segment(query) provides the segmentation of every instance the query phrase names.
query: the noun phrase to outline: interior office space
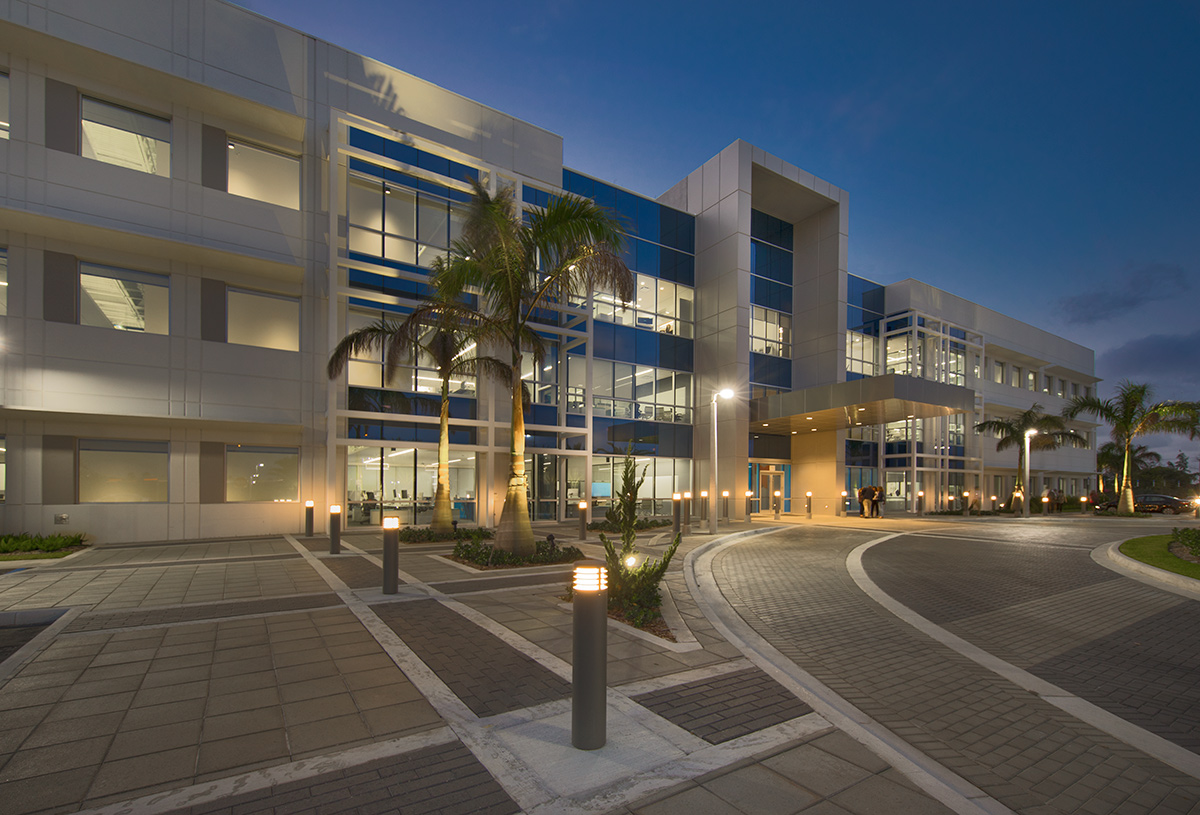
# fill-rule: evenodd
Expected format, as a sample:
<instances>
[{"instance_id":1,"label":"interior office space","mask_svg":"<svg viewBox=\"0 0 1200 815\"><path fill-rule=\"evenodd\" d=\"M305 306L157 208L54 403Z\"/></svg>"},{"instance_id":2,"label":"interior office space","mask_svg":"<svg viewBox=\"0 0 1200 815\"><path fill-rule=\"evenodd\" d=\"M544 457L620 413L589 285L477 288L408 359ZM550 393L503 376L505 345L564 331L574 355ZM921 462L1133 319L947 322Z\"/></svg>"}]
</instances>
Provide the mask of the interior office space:
<instances>
[{"instance_id":1,"label":"interior office space","mask_svg":"<svg viewBox=\"0 0 1200 815\"><path fill-rule=\"evenodd\" d=\"M624 259L636 278L636 299L624 305L606 291L554 306L542 327L552 350L544 363L523 372L533 397L526 421L530 505L535 521L573 517L580 499L604 507L628 451L644 470L643 511L664 513L673 493L711 489L729 491L731 515L769 510L777 490L783 512L798 509L811 491L816 513L833 513L861 483L885 486L890 512L948 507L962 491L1001 492L1012 484L1016 462L973 431L974 423L1039 403L1049 412L1096 384L1093 351L916 280L879 286L849 270L849 194L745 141L734 142L655 199L564 167L559 135L221 0L113 0L104 4L11 1L0 16L0 168L0 268L3 272L3 488L3 531L84 531L105 540L156 540L255 534L300 529L305 501L346 506L348 524L371 527L391 513L418 525L430 516L437 446L437 391L429 361L417 357L386 383L378 358L352 359L343 378L330 382L323 371L330 351L345 332L385 314L402 314L421 298L431 260L447 252L461 227L472 181L513 192L530 209L563 192L590 197L613 211L625 230ZM509 395L488 380L460 379L451 398L451 490L457 519L490 526L499 516L508 469ZM1071 493L1093 487L1094 448L1039 454L1036 478Z\"/></svg>"}]
</instances>

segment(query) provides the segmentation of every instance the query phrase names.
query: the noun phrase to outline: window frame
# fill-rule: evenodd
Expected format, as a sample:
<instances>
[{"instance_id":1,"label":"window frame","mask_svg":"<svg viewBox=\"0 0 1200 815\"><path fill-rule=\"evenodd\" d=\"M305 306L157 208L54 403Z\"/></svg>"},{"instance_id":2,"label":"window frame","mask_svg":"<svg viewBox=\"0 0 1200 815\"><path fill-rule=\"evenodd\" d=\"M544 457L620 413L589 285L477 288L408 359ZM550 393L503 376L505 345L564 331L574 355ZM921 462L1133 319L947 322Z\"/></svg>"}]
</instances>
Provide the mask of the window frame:
<instances>
[{"instance_id":1,"label":"window frame","mask_svg":"<svg viewBox=\"0 0 1200 815\"><path fill-rule=\"evenodd\" d=\"M80 93L78 114L79 128L78 153L81 157L163 178L172 178L172 168L173 122L171 118L166 118L123 104ZM110 160L98 154L86 155L84 150L87 137L86 126L89 122L109 129L124 132L143 139L151 139L157 144L166 144L166 163L165 172L160 171L156 164L154 169L139 167L133 164ZM89 103L162 124L166 130L166 138L160 138L151 134L149 130L141 132L105 122L98 118L88 118L86 111Z\"/></svg>"}]
</instances>

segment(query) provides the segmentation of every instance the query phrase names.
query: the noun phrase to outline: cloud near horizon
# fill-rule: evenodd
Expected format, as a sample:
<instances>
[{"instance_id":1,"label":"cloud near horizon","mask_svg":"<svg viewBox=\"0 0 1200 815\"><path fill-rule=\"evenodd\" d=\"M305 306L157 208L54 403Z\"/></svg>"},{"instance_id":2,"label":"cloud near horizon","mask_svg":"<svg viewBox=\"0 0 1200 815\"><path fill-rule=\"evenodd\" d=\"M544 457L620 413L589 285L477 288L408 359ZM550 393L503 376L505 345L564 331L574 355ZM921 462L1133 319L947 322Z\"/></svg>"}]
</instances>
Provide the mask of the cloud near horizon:
<instances>
[{"instance_id":1,"label":"cloud near horizon","mask_svg":"<svg viewBox=\"0 0 1200 815\"><path fill-rule=\"evenodd\" d=\"M1159 263L1145 263L1139 265L1129 264L1110 276L1108 280L1099 282L1094 290L1081 294L1062 297L1056 301L1066 323L1090 325L1124 313L1145 303L1175 299L1192 287L1183 267L1177 264Z\"/></svg>"},{"instance_id":2,"label":"cloud near horizon","mask_svg":"<svg viewBox=\"0 0 1200 815\"><path fill-rule=\"evenodd\" d=\"M1122 378L1135 382L1150 382L1158 399L1177 399L1200 402L1200 368L1194 360L1200 345L1200 329L1186 334L1154 334L1130 340L1097 356L1096 374L1104 379L1100 389L1106 394L1110 393Z\"/></svg>"}]
</instances>

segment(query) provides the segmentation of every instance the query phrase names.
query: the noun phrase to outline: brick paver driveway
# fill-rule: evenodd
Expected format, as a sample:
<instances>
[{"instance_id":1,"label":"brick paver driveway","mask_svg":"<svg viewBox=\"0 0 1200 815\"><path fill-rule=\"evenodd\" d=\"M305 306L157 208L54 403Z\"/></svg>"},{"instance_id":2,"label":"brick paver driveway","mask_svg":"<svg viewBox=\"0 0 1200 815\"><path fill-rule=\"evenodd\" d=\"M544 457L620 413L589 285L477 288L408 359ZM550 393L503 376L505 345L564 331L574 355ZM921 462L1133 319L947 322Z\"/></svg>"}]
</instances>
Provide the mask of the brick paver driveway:
<instances>
[{"instance_id":1,"label":"brick paver driveway","mask_svg":"<svg viewBox=\"0 0 1200 815\"><path fill-rule=\"evenodd\" d=\"M713 577L735 609L775 648L895 734L1013 810L1021 813L1200 812L1200 782L1081 720L926 636L866 596L847 570L846 557L860 544L898 530L901 534L867 550L861 559L867 576L895 600L969 642L1189 750L1200 749L1199 695L1193 686L1200 652L1200 604L1115 574L1091 561L1091 549L1116 538L1140 534L1131 526L1080 524L899 524L892 530L801 527L759 536L722 550L713 561Z\"/></svg>"}]
</instances>

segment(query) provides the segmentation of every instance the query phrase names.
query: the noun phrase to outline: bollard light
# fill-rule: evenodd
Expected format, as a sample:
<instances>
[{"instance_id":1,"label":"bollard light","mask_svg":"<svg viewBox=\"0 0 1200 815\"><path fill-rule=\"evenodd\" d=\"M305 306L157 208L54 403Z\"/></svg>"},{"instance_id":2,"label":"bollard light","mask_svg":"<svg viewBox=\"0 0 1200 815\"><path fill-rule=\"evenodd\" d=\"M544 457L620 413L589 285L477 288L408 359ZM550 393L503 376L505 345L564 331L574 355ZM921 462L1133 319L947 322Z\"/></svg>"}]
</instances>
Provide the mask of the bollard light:
<instances>
[{"instance_id":1,"label":"bollard light","mask_svg":"<svg viewBox=\"0 0 1200 815\"><path fill-rule=\"evenodd\" d=\"M329 525L330 547L330 554L340 554L341 517L342 507L338 504L334 504L329 506Z\"/></svg>"},{"instance_id":2,"label":"bollard light","mask_svg":"<svg viewBox=\"0 0 1200 815\"><path fill-rule=\"evenodd\" d=\"M382 519L383 535L383 594L396 594L398 590L398 551L400 522L398 517L386 517Z\"/></svg>"},{"instance_id":3,"label":"bollard light","mask_svg":"<svg viewBox=\"0 0 1200 815\"><path fill-rule=\"evenodd\" d=\"M585 540L587 537L587 512L588 504L586 500L581 500L578 505L580 518L579 529L579 540Z\"/></svg>"},{"instance_id":4,"label":"bollard light","mask_svg":"<svg viewBox=\"0 0 1200 815\"><path fill-rule=\"evenodd\" d=\"M779 520L781 516L781 503L782 505L781 496L782 494L780 490L775 490L773 495L774 499L774 519Z\"/></svg>"},{"instance_id":5,"label":"bollard light","mask_svg":"<svg viewBox=\"0 0 1200 815\"><path fill-rule=\"evenodd\" d=\"M922 516L923 512L923 505L924 491L917 491L917 514Z\"/></svg>"},{"instance_id":6,"label":"bollard light","mask_svg":"<svg viewBox=\"0 0 1200 815\"><path fill-rule=\"evenodd\" d=\"M997 495L990 495L991 508L990 506L992 512L995 512L996 508Z\"/></svg>"},{"instance_id":7,"label":"bollard light","mask_svg":"<svg viewBox=\"0 0 1200 815\"><path fill-rule=\"evenodd\" d=\"M848 492L844 490L841 493L841 501L838 506L837 514L839 517L845 515L849 515L849 509Z\"/></svg>"},{"instance_id":8,"label":"bollard light","mask_svg":"<svg viewBox=\"0 0 1200 815\"><path fill-rule=\"evenodd\" d=\"M745 512L747 521L751 521L752 509L752 504L753 490L745 490Z\"/></svg>"},{"instance_id":9,"label":"bollard light","mask_svg":"<svg viewBox=\"0 0 1200 815\"><path fill-rule=\"evenodd\" d=\"M729 502L730 492L727 490L722 491L723 507L723 514L726 521L729 521Z\"/></svg>"},{"instance_id":10,"label":"bollard light","mask_svg":"<svg viewBox=\"0 0 1200 815\"><path fill-rule=\"evenodd\" d=\"M810 520L812 517L812 497L813 493L810 491L806 491L806 517Z\"/></svg>"},{"instance_id":11,"label":"bollard light","mask_svg":"<svg viewBox=\"0 0 1200 815\"><path fill-rule=\"evenodd\" d=\"M305 503L305 536L311 538L314 534L314 501L308 499Z\"/></svg>"},{"instance_id":12,"label":"bollard light","mask_svg":"<svg viewBox=\"0 0 1200 815\"><path fill-rule=\"evenodd\" d=\"M673 535L680 535L682 530L681 523L682 495L679 493L672 494L673 508Z\"/></svg>"},{"instance_id":13,"label":"bollard light","mask_svg":"<svg viewBox=\"0 0 1200 815\"><path fill-rule=\"evenodd\" d=\"M607 631L607 570L602 562L587 560L576 561L574 572L573 622L572 699L572 744L576 749L593 750L603 747L606 741Z\"/></svg>"},{"instance_id":14,"label":"bollard light","mask_svg":"<svg viewBox=\"0 0 1200 815\"><path fill-rule=\"evenodd\" d=\"M703 489L700 493L701 500L700 513L700 520L705 523L708 519L709 492Z\"/></svg>"},{"instance_id":15,"label":"bollard light","mask_svg":"<svg viewBox=\"0 0 1200 815\"><path fill-rule=\"evenodd\" d=\"M970 510L970 504L969 499L970 495L969 491L964 491L963 496L963 508L962 512L964 516L969 516Z\"/></svg>"},{"instance_id":16,"label":"bollard light","mask_svg":"<svg viewBox=\"0 0 1200 815\"><path fill-rule=\"evenodd\" d=\"M1049 505L1049 496L1043 496L1041 500L1043 505L1043 516L1049 514L1051 509Z\"/></svg>"},{"instance_id":17,"label":"bollard light","mask_svg":"<svg viewBox=\"0 0 1200 815\"><path fill-rule=\"evenodd\" d=\"M691 533L690 525L690 521L692 510L692 493L686 490L683 494L682 521L683 531L685 535Z\"/></svg>"}]
</instances>

